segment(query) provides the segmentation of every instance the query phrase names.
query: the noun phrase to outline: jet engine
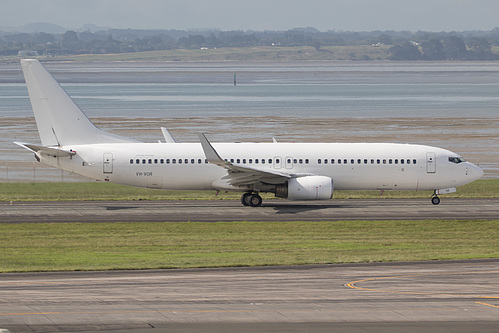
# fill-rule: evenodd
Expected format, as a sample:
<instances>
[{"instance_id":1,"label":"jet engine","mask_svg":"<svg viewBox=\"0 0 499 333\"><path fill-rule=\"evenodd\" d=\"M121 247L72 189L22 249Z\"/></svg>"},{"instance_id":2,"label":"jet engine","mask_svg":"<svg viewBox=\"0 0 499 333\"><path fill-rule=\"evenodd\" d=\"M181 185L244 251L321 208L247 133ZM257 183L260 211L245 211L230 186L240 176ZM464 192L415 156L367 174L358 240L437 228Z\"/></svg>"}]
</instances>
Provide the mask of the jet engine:
<instances>
[{"instance_id":1,"label":"jet engine","mask_svg":"<svg viewBox=\"0 0 499 333\"><path fill-rule=\"evenodd\" d=\"M332 198L333 194L333 181L330 177L322 176L305 176L291 179L286 183L277 185L275 195L278 197L294 200L328 200Z\"/></svg>"}]
</instances>

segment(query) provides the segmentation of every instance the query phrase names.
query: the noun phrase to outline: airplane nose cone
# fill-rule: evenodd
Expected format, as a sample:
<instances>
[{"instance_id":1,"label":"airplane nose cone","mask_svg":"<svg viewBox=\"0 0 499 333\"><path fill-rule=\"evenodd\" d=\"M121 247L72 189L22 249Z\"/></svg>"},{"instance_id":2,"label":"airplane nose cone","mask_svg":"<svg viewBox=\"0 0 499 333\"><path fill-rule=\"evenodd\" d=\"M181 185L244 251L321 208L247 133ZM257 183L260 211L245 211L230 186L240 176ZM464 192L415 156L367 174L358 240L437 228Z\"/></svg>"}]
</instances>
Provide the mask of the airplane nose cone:
<instances>
[{"instance_id":1,"label":"airplane nose cone","mask_svg":"<svg viewBox=\"0 0 499 333\"><path fill-rule=\"evenodd\" d=\"M470 170L470 175L473 180L475 180L479 179L483 176L484 172L481 168L473 164L472 163Z\"/></svg>"}]
</instances>

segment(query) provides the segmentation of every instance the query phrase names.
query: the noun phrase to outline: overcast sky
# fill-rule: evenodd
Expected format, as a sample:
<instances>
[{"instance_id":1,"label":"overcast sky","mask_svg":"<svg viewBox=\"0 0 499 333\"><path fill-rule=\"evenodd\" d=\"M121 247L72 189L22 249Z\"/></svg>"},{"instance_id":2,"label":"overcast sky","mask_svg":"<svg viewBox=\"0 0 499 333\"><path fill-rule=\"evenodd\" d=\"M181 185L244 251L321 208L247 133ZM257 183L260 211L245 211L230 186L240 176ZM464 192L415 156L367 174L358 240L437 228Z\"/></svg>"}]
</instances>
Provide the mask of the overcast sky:
<instances>
[{"instance_id":1,"label":"overcast sky","mask_svg":"<svg viewBox=\"0 0 499 333\"><path fill-rule=\"evenodd\" d=\"M21 26L35 22L45 22L60 25L66 28L77 29L88 23L106 27L146 29L197 29L211 28L225 30L286 30L296 27L314 27L322 31L332 30L355 31L388 30L436 31L491 30L499 25L499 0L260 0L1 0L0 11L0 26Z\"/></svg>"}]
</instances>

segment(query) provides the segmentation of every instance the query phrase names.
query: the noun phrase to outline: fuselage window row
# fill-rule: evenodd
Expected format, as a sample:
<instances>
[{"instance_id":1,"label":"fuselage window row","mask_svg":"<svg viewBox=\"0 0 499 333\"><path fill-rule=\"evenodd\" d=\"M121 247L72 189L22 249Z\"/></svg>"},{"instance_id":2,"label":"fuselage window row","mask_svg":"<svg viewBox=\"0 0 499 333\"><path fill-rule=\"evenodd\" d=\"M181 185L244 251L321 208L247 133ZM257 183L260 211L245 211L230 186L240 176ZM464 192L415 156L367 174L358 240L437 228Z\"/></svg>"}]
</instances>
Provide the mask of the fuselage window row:
<instances>
[{"instance_id":1,"label":"fuselage window row","mask_svg":"<svg viewBox=\"0 0 499 333\"><path fill-rule=\"evenodd\" d=\"M370 163L371 164L412 164L417 164L417 160L415 159L401 159L382 159L384 160L378 159L370 159L370 161L367 159L360 159L354 160L356 159L351 159L349 164L362 164L366 165ZM348 164L348 160L346 159L318 159L317 162L319 164L329 164L327 163L334 164Z\"/></svg>"},{"instance_id":2,"label":"fuselage window row","mask_svg":"<svg viewBox=\"0 0 499 333\"><path fill-rule=\"evenodd\" d=\"M196 164L196 160L194 159L153 159L141 159L130 159L130 164L177 164L175 163L182 164ZM204 160L200 159L197 159L197 164L202 164ZM205 158L204 163L206 164L209 162Z\"/></svg>"},{"instance_id":3,"label":"fuselage window row","mask_svg":"<svg viewBox=\"0 0 499 333\"><path fill-rule=\"evenodd\" d=\"M208 163L207 159L196 159L176 159L130 159L130 164L190 164L196 164ZM376 159L356 159L351 159L349 164L362 164L366 165L370 163L371 165L378 164L418 164L416 159L393 159L382 159L384 160ZM252 163L265 165L267 159L236 159L232 158L230 159L225 159L226 162L241 164L254 164ZM348 159L318 159L317 164L348 164ZM288 158L286 161L287 164L292 164L291 161L295 164L309 164L309 159L292 159ZM276 158L275 163L280 165L280 160ZM268 164L272 164L273 160L268 158Z\"/></svg>"}]
</instances>

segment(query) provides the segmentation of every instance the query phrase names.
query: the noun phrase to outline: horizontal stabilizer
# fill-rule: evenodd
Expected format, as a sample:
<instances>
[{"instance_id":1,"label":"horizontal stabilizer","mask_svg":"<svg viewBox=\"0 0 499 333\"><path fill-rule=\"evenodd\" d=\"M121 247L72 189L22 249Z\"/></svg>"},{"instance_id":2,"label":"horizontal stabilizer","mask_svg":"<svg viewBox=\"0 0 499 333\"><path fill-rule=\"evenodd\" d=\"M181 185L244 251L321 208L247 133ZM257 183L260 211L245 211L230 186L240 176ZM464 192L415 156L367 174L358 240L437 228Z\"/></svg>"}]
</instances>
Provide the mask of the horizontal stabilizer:
<instances>
[{"instance_id":1,"label":"horizontal stabilizer","mask_svg":"<svg viewBox=\"0 0 499 333\"><path fill-rule=\"evenodd\" d=\"M26 149L38 154L46 155L56 157L69 157L74 155L77 153L74 151L70 151L57 148L48 147L31 144L17 142L13 142L16 144Z\"/></svg>"}]
</instances>

